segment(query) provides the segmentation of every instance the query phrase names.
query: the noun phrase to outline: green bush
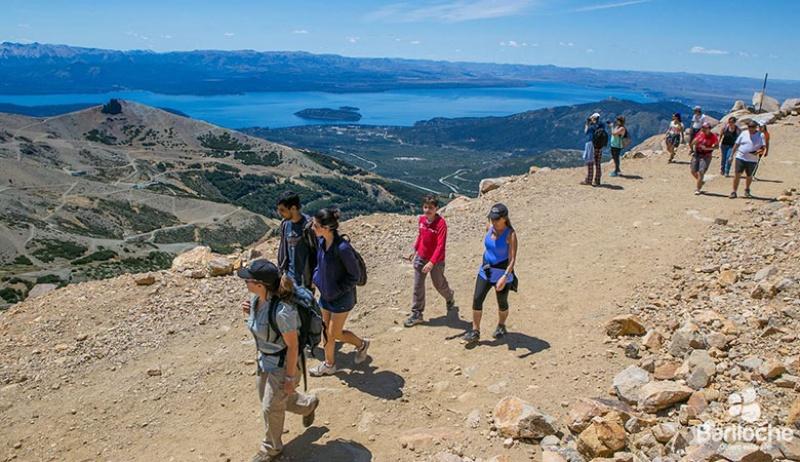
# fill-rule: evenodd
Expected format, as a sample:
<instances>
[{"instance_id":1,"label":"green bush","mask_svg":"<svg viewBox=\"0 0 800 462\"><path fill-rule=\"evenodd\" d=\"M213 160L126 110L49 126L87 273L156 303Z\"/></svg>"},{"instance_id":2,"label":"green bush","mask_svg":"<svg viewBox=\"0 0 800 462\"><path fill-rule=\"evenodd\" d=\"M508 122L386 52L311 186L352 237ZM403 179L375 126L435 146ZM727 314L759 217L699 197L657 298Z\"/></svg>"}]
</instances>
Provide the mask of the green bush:
<instances>
[{"instance_id":1,"label":"green bush","mask_svg":"<svg viewBox=\"0 0 800 462\"><path fill-rule=\"evenodd\" d=\"M252 151L238 151L234 153L234 158L245 165L276 166L280 165L281 161L280 155L276 152L259 153Z\"/></svg>"},{"instance_id":2,"label":"green bush","mask_svg":"<svg viewBox=\"0 0 800 462\"><path fill-rule=\"evenodd\" d=\"M41 276L36 279L36 284L61 284L62 280L59 276L52 274L46 274L48 275Z\"/></svg>"},{"instance_id":3,"label":"green bush","mask_svg":"<svg viewBox=\"0 0 800 462\"><path fill-rule=\"evenodd\" d=\"M35 257L44 262L51 262L57 258L61 258L71 260L82 256L88 249L88 248L80 244L70 241L44 240L36 239L31 243L38 248L32 253Z\"/></svg>"},{"instance_id":4,"label":"green bush","mask_svg":"<svg viewBox=\"0 0 800 462\"><path fill-rule=\"evenodd\" d=\"M97 142L109 145L115 145L118 139L114 136L105 132L104 130L93 129L83 135L88 141Z\"/></svg>"},{"instance_id":5,"label":"green bush","mask_svg":"<svg viewBox=\"0 0 800 462\"><path fill-rule=\"evenodd\" d=\"M25 295L20 291L16 289L10 288L4 288L0 290L0 296L5 302L13 304L23 300Z\"/></svg>"},{"instance_id":6,"label":"green bush","mask_svg":"<svg viewBox=\"0 0 800 462\"><path fill-rule=\"evenodd\" d=\"M236 139L227 131L219 135L214 135L213 133L209 132L197 138L203 147L214 150L228 151L233 150L247 150L251 149L251 145L240 142Z\"/></svg>"},{"instance_id":7,"label":"green bush","mask_svg":"<svg viewBox=\"0 0 800 462\"><path fill-rule=\"evenodd\" d=\"M72 261L71 263L75 265L83 265L94 262L102 261L106 261L119 256L117 253L111 250L99 250L89 255Z\"/></svg>"},{"instance_id":8,"label":"green bush","mask_svg":"<svg viewBox=\"0 0 800 462\"><path fill-rule=\"evenodd\" d=\"M27 256L23 255L19 255L13 260L13 264L20 265L30 266L34 264L32 262Z\"/></svg>"}]
</instances>

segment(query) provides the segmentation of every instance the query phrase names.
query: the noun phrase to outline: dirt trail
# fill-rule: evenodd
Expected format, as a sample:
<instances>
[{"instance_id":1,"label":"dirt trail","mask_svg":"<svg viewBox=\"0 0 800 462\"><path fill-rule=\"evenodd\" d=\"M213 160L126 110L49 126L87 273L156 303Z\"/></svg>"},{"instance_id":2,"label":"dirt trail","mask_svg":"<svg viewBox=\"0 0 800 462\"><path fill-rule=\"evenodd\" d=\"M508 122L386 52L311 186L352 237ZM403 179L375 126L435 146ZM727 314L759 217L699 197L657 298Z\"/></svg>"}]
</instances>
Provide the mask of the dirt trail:
<instances>
[{"instance_id":1,"label":"dirt trail","mask_svg":"<svg viewBox=\"0 0 800 462\"><path fill-rule=\"evenodd\" d=\"M604 395L614 374L631 361L604 343L603 321L623 311L635 287L669 275L673 265L700 265L694 254L714 218L745 220L745 209L760 200L729 200L730 180L713 175L720 165L715 157L704 196L695 196L684 150L677 164L668 165L664 157L623 161L624 178L605 178L606 188L578 186L584 171L575 169L553 171L520 178L484 198L453 205L447 214L450 227L447 274L461 307L460 318L445 318L442 300L429 290L427 324L404 330L401 325L409 307L412 268L398 256L411 245L415 230L413 217L369 216L346 224L370 264L370 283L360 293L351 328L372 338L371 362L351 370L353 355L349 346L341 349L338 365L346 370L335 377L309 380L322 401L314 428L303 430L298 417L287 416L285 461L422 461L445 447L426 448L424 454L400 447L399 436L410 432L439 433L468 456L487 458L506 453L511 461L537 459L535 444L503 449L501 439L488 437L486 415L504 395L518 395L558 418L576 397ZM232 461L249 460L262 436L262 424L254 389L252 341L233 302L244 295L243 287L233 278L181 282L159 289L185 304L191 315L181 315L146 304L154 289L132 288L130 277L66 288L43 299L53 310L35 313L36 300L17 306L0 321L2 348L38 348L51 355L55 345L33 345L34 329L52 330L56 318L81 327L65 327L53 343L74 343L80 333L106 332L114 325L142 322L125 307L149 307L140 315L165 317L175 332L167 335L164 323L142 328L159 334L159 344L132 342L127 350L76 367L45 371L40 382L8 386L0 392L0 455L18 460ZM512 295L508 337L498 343L490 339L497 313L494 299L487 299L480 346L467 350L456 337L468 326L473 285L479 261L486 211L495 200L507 203L520 240L520 292ZM771 157L762 166L752 192L765 200L799 184L800 162L798 117L773 124ZM64 304L93 307L91 313L75 322ZM472 410L479 410L481 424L474 430L463 423ZM157 367L162 375L149 377L147 371ZM207 314L199 324L193 316Z\"/></svg>"}]
</instances>

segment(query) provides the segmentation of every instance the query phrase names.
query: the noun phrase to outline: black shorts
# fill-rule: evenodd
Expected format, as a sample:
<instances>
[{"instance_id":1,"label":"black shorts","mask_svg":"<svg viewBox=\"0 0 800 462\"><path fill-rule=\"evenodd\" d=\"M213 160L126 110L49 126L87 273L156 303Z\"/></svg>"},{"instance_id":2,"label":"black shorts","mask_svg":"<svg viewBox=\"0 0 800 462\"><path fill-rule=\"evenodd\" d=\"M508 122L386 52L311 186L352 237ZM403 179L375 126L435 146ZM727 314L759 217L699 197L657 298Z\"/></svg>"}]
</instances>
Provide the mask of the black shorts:
<instances>
[{"instance_id":1,"label":"black shorts","mask_svg":"<svg viewBox=\"0 0 800 462\"><path fill-rule=\"evenodd\" d=\"M737 158L735 164L735 171L737 174L746 173L746 176L751 177L754 173L758 162L751 162L742 160Z\"/></svg>"},{"instance_id":2,"label":"black shorts","mask_svg":"<svg viewBox=\"0 0 800 462\"><path fill-rule=\"evenodd\" d=\"M681 141L681 137L680 134L668 134L666 138L666 142L670 145L674 147L678 147L679 146Z\"/></svg>"}]
</instances>

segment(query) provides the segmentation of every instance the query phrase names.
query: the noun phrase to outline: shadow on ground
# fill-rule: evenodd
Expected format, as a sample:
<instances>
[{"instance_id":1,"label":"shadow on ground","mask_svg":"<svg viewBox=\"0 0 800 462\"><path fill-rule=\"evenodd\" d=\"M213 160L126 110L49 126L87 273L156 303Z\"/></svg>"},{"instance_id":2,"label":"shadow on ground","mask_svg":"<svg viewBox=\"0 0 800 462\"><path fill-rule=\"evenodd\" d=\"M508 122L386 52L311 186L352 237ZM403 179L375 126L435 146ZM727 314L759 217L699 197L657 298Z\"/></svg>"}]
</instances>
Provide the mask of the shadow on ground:
<instances>
[{"instance_id":1,"label":"shadow on ground","mask_svg":"<svg viewBox=\"0 0 800 462\"><path fill-rule=\"evenodd\" d=\"M323 444L316 443L330 430L326 427L311 427L302 434L285 445L283 453L275 462L301 461L308 462L369 462L373 460L371 451L361 444L352 440L339 439L328 441Z\"/></svg>"}]
</instances>

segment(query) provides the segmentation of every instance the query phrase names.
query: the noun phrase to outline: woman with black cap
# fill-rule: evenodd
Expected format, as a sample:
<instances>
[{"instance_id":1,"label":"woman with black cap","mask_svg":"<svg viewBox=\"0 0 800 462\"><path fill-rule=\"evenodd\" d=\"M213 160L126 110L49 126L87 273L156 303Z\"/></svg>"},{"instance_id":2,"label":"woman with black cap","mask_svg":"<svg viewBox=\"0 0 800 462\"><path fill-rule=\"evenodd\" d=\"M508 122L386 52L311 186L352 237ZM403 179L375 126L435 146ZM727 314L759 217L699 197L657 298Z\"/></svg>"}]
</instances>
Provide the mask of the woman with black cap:
<instances>
[{"instance_id":1,"label":"woman with black cap","mask_svg":"<svg viewBox=\"0 0 800 462\"><path fill-rule=\"evenodd\" d=\"M510 290L517 290L517 278L514 272L517 253L517 236L509 219L508 209L503 203L497 203L491 209L488 215L490 222L487 227L487 233L484 239L484 252L482 264L478 272L473 300L473 326L462 338L468 344L476 344L480 338L480 327L483 304L488 293L493 287L496 294L499 312L498 324L492 336L497 339L507 334L506 323L509 308L508 295Z\"/></svg>"},{"instance_id":2,"label":"woman with black cap","mask_svg":"<svg viewBox=\"0 0 800 462\"><path fill-rule=\"evenodd\" d=\"M281 277L279 268L268 260L258 259L238 271L238 276L245 280L248 290L253 296L242 302L242 308L247 318L246 323L255 340L258 353L257 364L257 388L266 430L260 450L253 458L252 462L264 462L273 460L283 451L282 437L286 410L303 416L303 424L307 427L313 424L316 409L319 403L318 397L297 392L296 388L299 381L299 346L298 333L301 321L296 309L289 301L294 292L293 281L287 276Z\"/></svg>"}]
</instances>

